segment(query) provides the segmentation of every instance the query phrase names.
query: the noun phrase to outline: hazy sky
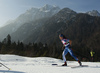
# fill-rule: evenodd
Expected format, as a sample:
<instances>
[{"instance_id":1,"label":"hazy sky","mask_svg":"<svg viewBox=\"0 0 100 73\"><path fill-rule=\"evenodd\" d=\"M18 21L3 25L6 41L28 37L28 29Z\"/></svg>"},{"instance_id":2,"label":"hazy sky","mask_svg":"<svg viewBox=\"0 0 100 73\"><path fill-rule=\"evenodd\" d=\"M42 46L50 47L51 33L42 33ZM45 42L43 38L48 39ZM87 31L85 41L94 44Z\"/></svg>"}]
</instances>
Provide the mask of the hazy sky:
<instances>
[{"instance_id":1,"label":"hazy sky","mask_svg":"<svg viewBox=\"0 0 100 73\"><path fill-rule=\"evenodd\" d=\"M0 0L0 26L4 25L4 22L5 24L8 20L12 20L16 18L21 14L25 12L27 10L33 7L38 7L39 8L45 5L46 4L52 5L56 5L60 7L61 8L67 7L77 12L86 12L92 10L98 10L100 13L100 0Z\"/></svg>"}]
</instances>

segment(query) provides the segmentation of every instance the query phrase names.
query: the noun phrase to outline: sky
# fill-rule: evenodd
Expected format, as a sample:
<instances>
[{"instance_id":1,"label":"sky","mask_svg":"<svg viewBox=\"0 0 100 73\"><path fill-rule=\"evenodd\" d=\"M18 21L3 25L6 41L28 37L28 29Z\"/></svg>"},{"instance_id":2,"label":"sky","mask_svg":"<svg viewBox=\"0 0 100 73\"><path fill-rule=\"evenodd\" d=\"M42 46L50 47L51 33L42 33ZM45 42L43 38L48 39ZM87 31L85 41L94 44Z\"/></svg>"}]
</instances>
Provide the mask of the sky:
<instances>
[{"instance_id":1,"label":"sky","mask_svg":"<svg viewBox=\"0 0 100 73\"><path fill-rule=\"evenodd\" d=\"M58 7L63 8L67 7L77 12L85 12L93 10L98 10L100 13L100 0L0 0L0 27L4 26L7 21L16 19L19 15L26 12L26 10L27 10L33 7L40 8L44 6L46 4L60 6Z\"/></svg>"}]
</instances>

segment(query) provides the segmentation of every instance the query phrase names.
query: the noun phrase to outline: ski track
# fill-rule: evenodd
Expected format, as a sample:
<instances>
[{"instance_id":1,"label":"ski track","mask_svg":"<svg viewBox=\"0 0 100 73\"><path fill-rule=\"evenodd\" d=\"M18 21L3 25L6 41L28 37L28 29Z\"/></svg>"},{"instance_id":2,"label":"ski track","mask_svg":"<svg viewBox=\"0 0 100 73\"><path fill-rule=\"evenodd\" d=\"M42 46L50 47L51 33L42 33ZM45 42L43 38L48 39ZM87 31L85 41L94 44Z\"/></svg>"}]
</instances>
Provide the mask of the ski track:
<instances>
[{"instance_id":1,"label":"ski track","mask_svg":"<svg viewBox=\"0 0 100 73\"><path fill-rule=\"evenodd\" d=\"M25 57L14 55L0 55L0 62L6 66L10 68L11 68L11 70L7 70L7 68L5 68L5 67L1 65L0 69L0 73L100 73L100 62L82 62L83 65L89 65L89 67L82 67L76 68L66 67L62 67L52 66L52 64L59 64L59 65L63 64L63 61L62 60L48 57L34 57L36 58ZM68 65L74 65L78 66L78 63L75 61L68 61Z\"/></svg>"}]
</instances>

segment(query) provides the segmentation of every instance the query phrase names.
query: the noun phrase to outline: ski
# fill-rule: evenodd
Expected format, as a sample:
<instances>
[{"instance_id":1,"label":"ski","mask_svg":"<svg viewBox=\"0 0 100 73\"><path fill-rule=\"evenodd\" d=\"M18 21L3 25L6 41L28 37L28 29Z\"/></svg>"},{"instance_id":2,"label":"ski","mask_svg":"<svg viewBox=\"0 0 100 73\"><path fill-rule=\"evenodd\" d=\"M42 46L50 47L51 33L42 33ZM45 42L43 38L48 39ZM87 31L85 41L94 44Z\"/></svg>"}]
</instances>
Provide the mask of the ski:
<instances>
[{"instance_id":1,"label":"ski","mask_svg":"<svg viewBox=\"0 0 100 73\"><path fill-rule=\"evenodd\" d=\"M70 68L77 68L84 67L88 67L88 65L82 65L80 66L73 66Z\"/></svg>"},{"instance_id":2,"label":"ski","mask_svg":"<svg viewBox=\"0 0 100 73\"><path fill-rule=\"evenodd\" d=\"M64 66L56 64L52 64L53 66L62 67L66 67L77 68L84 67L88 67L88 65L83 65L79 66L71 65Z\"/></svg>"},{"instance_id":3,"label":"ski","mask_svg":"<svg viewBox=\"0 0 100 73\"><path fill-rule=\"evenodd\" d=\"M70 65L64 66L56 64L52 64L52 66L61 67L74 67L76 65Z\"/></svg>"}]
</instances>

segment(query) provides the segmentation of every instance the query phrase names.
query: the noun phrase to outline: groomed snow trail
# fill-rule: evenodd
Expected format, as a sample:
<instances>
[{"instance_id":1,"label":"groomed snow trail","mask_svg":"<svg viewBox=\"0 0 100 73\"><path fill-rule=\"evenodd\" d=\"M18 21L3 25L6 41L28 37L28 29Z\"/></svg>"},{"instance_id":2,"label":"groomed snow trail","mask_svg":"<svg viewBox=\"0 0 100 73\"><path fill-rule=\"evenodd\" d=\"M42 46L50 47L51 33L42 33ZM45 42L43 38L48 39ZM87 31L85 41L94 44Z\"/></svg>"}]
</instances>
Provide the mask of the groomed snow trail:
<instances>
[{"instance_id":1,"label":"groomed snow trail","mask_svg":"<svg viewBox=\"0 0 100 73\"><path fill-rule=\"evenodd\" d=\"M63 64L63 61L62 60L48 57L34 57L36 58L25 57L14 55L0 55L0 62L7 66L8 67L12 69L10 71L5 68L5 67L1 65L0 69L0 73L100 73L100 62L82 62L82 64L87 65L89 65L89 67L74 68L68 67L62 67L52 66L52 64L59 64L59 65ZM74 65L78 66L78 63L75 61L68 61L68 65Z\"/></svg>"}]
</instances>

